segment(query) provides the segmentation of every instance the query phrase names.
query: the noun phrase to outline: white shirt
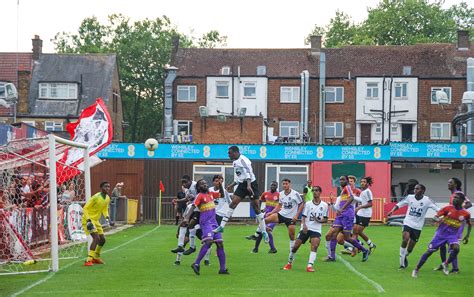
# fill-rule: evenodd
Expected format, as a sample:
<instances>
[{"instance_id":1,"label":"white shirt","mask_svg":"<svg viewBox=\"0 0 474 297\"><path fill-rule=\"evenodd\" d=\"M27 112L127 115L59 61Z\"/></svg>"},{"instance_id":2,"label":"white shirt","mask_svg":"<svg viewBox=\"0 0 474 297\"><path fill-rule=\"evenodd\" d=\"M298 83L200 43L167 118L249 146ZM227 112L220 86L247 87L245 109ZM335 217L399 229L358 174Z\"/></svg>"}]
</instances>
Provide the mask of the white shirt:
<instances>
[{"instance_id":1,"label":"white shirt","mask_svg":"<svg viewBox=\"0 0 474 297\"><path fill-rule=\"evenodd\" d=\"M256 180L252 167L251 162L248 158L241 154L240 153L240 157L238 159L233 161L233 165L235 173L236 178L236 182L241 183L245 182L247 179L251 179L251 182L254 182Z\"/></svg>"},{"instance_id":2,"label":"white shirt","mask_svg":"<svg viewBox=\"0 0 474 297\"><path fill-rule=\"evenodd\" d=\"M305 217L305 222L308 229L315 232L322 233L322 223L318 221L328 217L328 205L325 201L320 201L320 203L316 205L313 201L308 201L305 205L303 213L303 217Z\"/></svg>"},{"instance_id":3,"label":"white shirt","mask_svg":"<svg viewBox=\"0 0 474 297\"><path fill-rule=\"evenodd\" d=\"M292 219L297 213L299 205L304 202L303 201L301 195L296 191L292 189L291 190L288 195L286 195L284 190L280 192L279 202L281 205L281 209L279 212L279 214L286 218Z\"/></svg>"},{"instance_id":4,"label":"white shirt","mask_svg":"<svg viewBox=\"0 0 474 297\"><path fill-rule=\"evenodd\" d=\"M196 181L192 181L192 182L189 188L187 189L185 189L185 196L192 196L192 201L197 196L197 192L196 185L197 185Z\"/></svg>"},{"instance_id":5,"label":"white shirt","mask_svg":"<svg viewBox=\"0 0 474 297\"><path fill-rule=\"evenodd\" d=\"M229 204L232 202L229 194L224 188L224 196L214 200L216 207L215 211L217 215L223 217L226 215L229 208ZM210 193L211 192L219 192L219 189L214 189L216 188L213 187L209 188Z\"/></svg>"},{"instance_id":6,"label":"white shirt","mask_svg":"<svg viewBox=\"0 0 474 297\"><path fill-rule=\"evenodd\" d=\"M371 191L368 187L367 189L363 190L358 198L358 200L361 204L361 206L365 206L366 205L371 201L373 200L373 196ZM360 209L357 213L358 216L370 218L372 217L372 207L367 207L369 208L364 208Z\"/></svg>"},{"instance_id":7,"label":"white shirt","mask_svg":"<svg viewBox=\"0 0 474 297\"><path fill-rule=\"evenodd\" d=\"M425 218L428 208L433 208L436 212L441 209L428 197L424 195L422 199L418 200L415 197L415 195L409 195L403 200L396 204L399 208L405 205L408 205L406 216L403 222L403 224L417 230L421 230L424 224Z\"/></svg>"}]
</instances>

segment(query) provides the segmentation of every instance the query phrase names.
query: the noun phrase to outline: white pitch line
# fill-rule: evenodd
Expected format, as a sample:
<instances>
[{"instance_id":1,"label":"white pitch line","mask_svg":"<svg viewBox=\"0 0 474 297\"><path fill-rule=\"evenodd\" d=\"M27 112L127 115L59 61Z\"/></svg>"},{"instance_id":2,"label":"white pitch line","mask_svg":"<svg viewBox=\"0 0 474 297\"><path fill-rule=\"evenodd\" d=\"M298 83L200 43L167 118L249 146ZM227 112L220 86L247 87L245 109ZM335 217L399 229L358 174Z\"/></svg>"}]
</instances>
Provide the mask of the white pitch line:
<instances>
[{"instance_id":1,"label":"white pitch line","mask_svg":"<svg viewBox=\"0 0 474 297\"><path fill-rule=\"evenodd\" d=\"M11 295L11 297L15 297L20 295L41 284L44 283L53 277L56 273L57 272L52 272L49 274L44 278L34 283L15 293ZM158 229L161 226L158 226L153 229L139 236L119 245L111 249L109 249L103 252L103 254L109 252L116 250L137 240L138 240L151 233ZM59 270L64 270L77 263L83 260L79 259L68 264L61 269Z\"/></svg>"},{"instance_id":2,"label":"white pitch line","mask_svg":"<svg viewBox=\"0 0 474 297\"><path fill-rule=\"evenodd\" d=\"M379 293L384 293L385 291L381 285L374 281L370 279L365 275L354 268L351 264L341 257L338 257L344 264L350 270L372 285L378 292Z\"/></svg>"}]
</instances>

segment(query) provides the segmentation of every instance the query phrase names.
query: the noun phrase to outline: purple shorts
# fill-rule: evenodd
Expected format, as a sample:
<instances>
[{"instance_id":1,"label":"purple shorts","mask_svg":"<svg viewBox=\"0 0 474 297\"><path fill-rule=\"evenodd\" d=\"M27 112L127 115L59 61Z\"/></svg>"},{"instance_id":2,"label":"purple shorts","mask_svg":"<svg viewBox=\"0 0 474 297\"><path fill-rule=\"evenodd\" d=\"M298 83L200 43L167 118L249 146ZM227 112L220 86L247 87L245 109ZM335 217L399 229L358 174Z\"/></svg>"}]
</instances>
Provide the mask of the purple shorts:
<instances>
[{"instance_id":1,"label":"purple shorts","mask_svg":"<svg viewBox=\"0 0 474 297\"><path fill-rule=\"evenodd\" d=\"M433 250L437 250L438 249L442 246L446 244L450 245L453 244L459 244L459 241L458 234L447 234L436 232L428 247Z\"/></svg>"},{"instance_id":2,"label":"purple shorts","mask_svg":"<svg viewBox=\"0 0 474 297\"><path fill-rule=\"evenodd\" d=\"M342 227L343 231L348 231L352 232L354 223L354 218L355 217L351 216L340 215L336 217L332 225L334 227Z\"/></svg>"},{"instance_id":3,"label":"purple shorts","mask_svg":"<svg viewBox=\"0 0 474 297\"><path fill-rule=\"evenodd\" d=\"M463 222L459 228L457 234L458 239L460 239L460 241L463 237L463 231L465 223Z\"/></svg>"},{"instance_id":4,"label":"purple shorts","mask_svg":"<svg viewBox=\"0 0 474 297\"><path fill-rule=\"evenodd\" d=\"M213 230L218 227L217 224L213 224L209 225L210 224L204 224L206 225L201 225L202 235L202 241L212 240L215 242L221 242L223 241L222 237L222 233L214 233Z\"/></svg>"}]
</instances>

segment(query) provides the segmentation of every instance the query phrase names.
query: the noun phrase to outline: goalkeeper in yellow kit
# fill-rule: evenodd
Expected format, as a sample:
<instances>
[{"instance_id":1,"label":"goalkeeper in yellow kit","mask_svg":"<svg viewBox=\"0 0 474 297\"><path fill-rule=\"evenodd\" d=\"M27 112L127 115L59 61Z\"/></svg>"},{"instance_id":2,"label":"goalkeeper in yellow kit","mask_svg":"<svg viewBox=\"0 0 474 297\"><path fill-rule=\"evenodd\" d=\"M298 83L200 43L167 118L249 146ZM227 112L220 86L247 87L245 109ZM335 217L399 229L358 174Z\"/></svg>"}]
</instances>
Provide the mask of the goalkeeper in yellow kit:
<instances>
[{"instance_id":1,"label":"goalkeeper in yellow kit","mask_svg":"<svg viewBox=\"0 0 474 297\"><path fill-rule=\"evenodd\" d=\"M84 265L87 266L91 266L94 264L104 264L100 257L101 249L105 243L105 239L103 229L99 221L102 214L106 219L107 223L109 223L109 218L108 207L110 203L110 198L108 194L110 190L110 184L104 181L100 183L101 192L99 192L94 195L88 200L83 209L82 224L86 234L91 236L93 240L90 246L87 259Z\"/></svg>"}]
</instances>

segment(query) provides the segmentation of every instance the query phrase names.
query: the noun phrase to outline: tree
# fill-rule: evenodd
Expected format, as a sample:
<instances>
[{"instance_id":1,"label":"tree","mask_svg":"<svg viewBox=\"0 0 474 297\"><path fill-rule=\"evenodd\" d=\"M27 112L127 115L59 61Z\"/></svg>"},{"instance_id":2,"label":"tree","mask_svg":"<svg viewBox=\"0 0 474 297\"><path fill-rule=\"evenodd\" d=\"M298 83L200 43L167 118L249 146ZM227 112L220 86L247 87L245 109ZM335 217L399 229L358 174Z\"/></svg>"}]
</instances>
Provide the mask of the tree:
<instances>
[{"instance_id":1,"label":"tree","mask_svg":"<svg viewBox=\"0 0 474 297\"><path fill-rule=\"evenodd\" d=\"M180 33L166 16L152 20L147 19L135 22L131 22L129 18L119 14L115 14L108 17L108 24L102 24L94 17L83 19L77 34L63 33L58 33L53 40L57 51L61 53L117 53L122 90L121 94L125 121L130 122L130 128L126 130L125 140L133 142L143 141L147 138L156 136L161 130L163 114L163 96L165 72L165 66L170 63L173 37L179 36L181 47L191 47L196 45L193 38ZM216 31L211 31L199 39L198 46L214 47L224 43L227 37L221 35Z\"/></svg>"},{"instance_id":2,"label":"tree","mask_svg":"<svg viewBox=\"0 0 474 297\"><path fill-rule=\"evenodd\" d=\"M452 43L456 41L456 33L458 29L466 29L471 31L470 37L474 37L473 21L474 17L474 10L464 2L446 9L442 8L443 1L437 1L430 3L425 0L383 0L374 8L369 8L367 19L359 24L354 24L350 16L338 10L324 30L324 45L329 48L350 45L406 45L418 43L428 43L447 42Z\"/></svg>"}]
</instances>

